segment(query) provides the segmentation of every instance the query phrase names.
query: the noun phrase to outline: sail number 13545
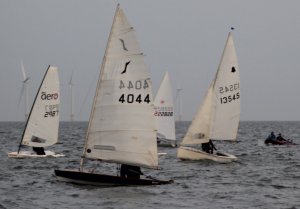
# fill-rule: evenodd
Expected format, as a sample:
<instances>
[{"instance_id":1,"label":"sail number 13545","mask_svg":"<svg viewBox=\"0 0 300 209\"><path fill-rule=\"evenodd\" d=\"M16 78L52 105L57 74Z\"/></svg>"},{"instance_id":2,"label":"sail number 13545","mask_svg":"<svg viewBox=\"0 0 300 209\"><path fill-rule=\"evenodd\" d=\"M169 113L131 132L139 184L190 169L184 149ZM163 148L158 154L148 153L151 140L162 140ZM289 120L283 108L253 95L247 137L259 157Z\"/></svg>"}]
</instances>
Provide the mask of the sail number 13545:
<instances>
[{"instance_id":1,"label":"sail number 13545","mask_svg":"<svg viewBox=\"0 0 300 209\"><path fill-rule=\"evenodd\" d=\"M229 103L239 99L240 97L239 91L238 93L231 95L223 97L220 98L220 103L223 104Z\"/></svg>"}]
</instances>

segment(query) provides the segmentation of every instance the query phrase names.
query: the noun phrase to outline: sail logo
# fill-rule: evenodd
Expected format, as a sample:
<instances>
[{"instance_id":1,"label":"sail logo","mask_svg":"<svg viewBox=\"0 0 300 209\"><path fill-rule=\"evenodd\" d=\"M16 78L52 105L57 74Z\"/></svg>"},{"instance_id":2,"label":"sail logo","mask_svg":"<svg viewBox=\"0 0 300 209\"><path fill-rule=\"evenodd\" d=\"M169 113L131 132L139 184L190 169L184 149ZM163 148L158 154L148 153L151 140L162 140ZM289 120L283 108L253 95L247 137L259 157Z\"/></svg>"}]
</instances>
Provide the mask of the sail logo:
<instances>
[{"instance_id":1,"label":"sail logo","mask_svg":"<svg viewBox=\"0 0 300 209\"><path fill-rule=\"evenodd\" d=\"M41 95L41 99L44 100L53 100L51 99L57 100L59 95L57 94L59 93L47 94L46 92L42 92Z\"/></svg>"}]
</instances>

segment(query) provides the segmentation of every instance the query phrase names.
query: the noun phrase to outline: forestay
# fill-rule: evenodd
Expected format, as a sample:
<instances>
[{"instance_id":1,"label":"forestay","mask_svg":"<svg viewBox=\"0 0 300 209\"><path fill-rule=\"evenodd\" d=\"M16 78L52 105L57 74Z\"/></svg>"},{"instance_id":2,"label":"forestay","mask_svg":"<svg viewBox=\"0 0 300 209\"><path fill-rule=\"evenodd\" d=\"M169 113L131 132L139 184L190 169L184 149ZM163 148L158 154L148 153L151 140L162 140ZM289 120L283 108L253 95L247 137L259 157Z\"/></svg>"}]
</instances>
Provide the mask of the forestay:
<instances>
[{"instance_id":1,"label":"forestay","mask_svg":"<svg viewBox=\"0 0 300 209\"><path fill-rule=\"evenodd\" d=\"M60 95L59 90L59 85L58 68L51 66L49 66L45 74L37 94L29 116L26 125L23 135L22 144L25 145L39 147L43 147L55 144L58 140L59 114Z\"/></svg>"},{"instance_id":2,"label":"forestay","mask_svg":"<svg viewBox=\"0 0 300 209\"><path fill-rule=\"evenodd\" d=\"M123 11L118 6L115 16L102 64L94 101L90 118L88 131L83 156L85 158L96 159L100 159L104 161L136 165L147 167L158 167L155 120L154 115L154 107L152 97L151 80L136 38L135 31L126 18Z\"/></svg>"},{"instance_id":3,"label":"forestay","mask_svg":"<svg viewBox=\"0 0 300 209\"><path fill-rule=\"evenodd\" d=\"M210 86L203 101L184 138L181 144L198 144L206 142L210 139L219 140L236 140L237 133L240 115L240 85L239 70L236 53L231 33L229 33L225 47L219 67L215 77Z\"/></svg>"},{"instance_id":4,"label":"forestay","mask_svg":"<svg viewBox=\"0 0 300 209\"><path fill-rule=\"evenodd\" d=\"M173 101L172 89L170 80L168 72L166 72L160 86L156 95L154 103L155 107L155 115L157 128L158 136L163 136L164 139L173 140L175 140L175 121L173 109L174 108Z\"/></svg>"}]
</instances>

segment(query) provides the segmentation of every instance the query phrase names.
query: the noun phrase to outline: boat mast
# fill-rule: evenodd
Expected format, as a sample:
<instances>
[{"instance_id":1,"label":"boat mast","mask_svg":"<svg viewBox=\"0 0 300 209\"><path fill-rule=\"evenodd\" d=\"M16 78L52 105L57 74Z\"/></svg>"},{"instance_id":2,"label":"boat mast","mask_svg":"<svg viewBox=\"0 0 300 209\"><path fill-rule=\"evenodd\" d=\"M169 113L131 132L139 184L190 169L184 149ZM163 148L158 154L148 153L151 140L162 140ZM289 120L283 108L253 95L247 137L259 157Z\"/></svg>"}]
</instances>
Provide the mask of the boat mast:
<instances>
[{"instance_id":1,"label":"boat mast","mask_svg":"<svg viewBox=\"0 0 300 209\"><path fill-rule=\"evenodd\" d=\"M177 94L176 94L178 101L178 122L181 122L182 118L182 105L181 96L181 92L183 89L179 87L177 90Z\"/></svg>"},{"instance_id":2,"label":"boat mast","mask_svg":"<svg viewBox=\"0 0 300 209\"><path fill-rule=\"evenodd\" d=\"M73 122L74 120L74 106L73 102L74 104L73 93L73 83L72 79L73 75L73 71L69 82L70 98L70 121Z\"/></svg>"},{"instance_id":3,"label":"boat mast","mask_svg":"<svg viewBox=\"0 0 300 209\"><path fill-rule=\"evenodd\" d=\"M29 114L26 121L25 127L23 131L22 137L18 148L18 153L17 151L18 155L22 144L22 143L25 133L25 132L27 128L30 117L33 110L33 108L37 99L39 93L43 83L47 74L49 69L50 69L50 65L49 65L44 75L42 82L41 82L38 90L36 95L32 106Z\"/></svg>"},{"instance_id":4,"label":"boat mast","mask_svg":"<svg viewBox=\"0 0 300 209\"><path fill-rule=\"evenodd\" d=\"M100 83L106 62L106 56L109 44L110 44L112 33L116 19L116 17L118 13L120 4L118 4L116 8L116 10L111 28L105 51L102 62L99 76L98 80L95 94L91 111L88 128L84 145L83 152L82 157L81 155L80 166L79 171L82 171L84 162L86 149L88 137L89 137L89 134L91 123L94 113L96 101L99 91Z\"/></svg>"}]
</instances>

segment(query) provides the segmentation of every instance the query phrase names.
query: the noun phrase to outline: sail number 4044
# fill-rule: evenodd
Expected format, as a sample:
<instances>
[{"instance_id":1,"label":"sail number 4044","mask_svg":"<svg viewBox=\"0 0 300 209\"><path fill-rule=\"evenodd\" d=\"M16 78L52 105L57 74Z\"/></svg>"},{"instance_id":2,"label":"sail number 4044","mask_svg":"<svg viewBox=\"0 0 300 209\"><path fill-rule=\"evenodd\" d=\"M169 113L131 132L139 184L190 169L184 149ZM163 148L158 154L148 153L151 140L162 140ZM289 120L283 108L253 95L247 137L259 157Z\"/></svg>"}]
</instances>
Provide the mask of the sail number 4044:
<instances>
[{"instance_id":1,"label":"sail number 4044","mask_svg":"<svg viewBox=\"0 0 300 209\"><path fill-rule=\"evenodd\" d=\"M229 103L235 100L238 100L240 97L239 91L238 93L231 95L223 97L220 98L221 105L222 104L224 104Z\"/></svg>"},{"instance_id":2,"label":"sail number 4044","mask_svg":"<svg viewBox=\"0 0 300 209\"><path fill-rule=\"evenodd\" d=\"M124 103L136 103L134 102L140 103L144 102L148 104L149 102L150 104L150 98L148 93L144 98L140 93L139 95L129 94L128 95L122 94L119 99L119 102Z\"/></svg>"}]
</instances>

